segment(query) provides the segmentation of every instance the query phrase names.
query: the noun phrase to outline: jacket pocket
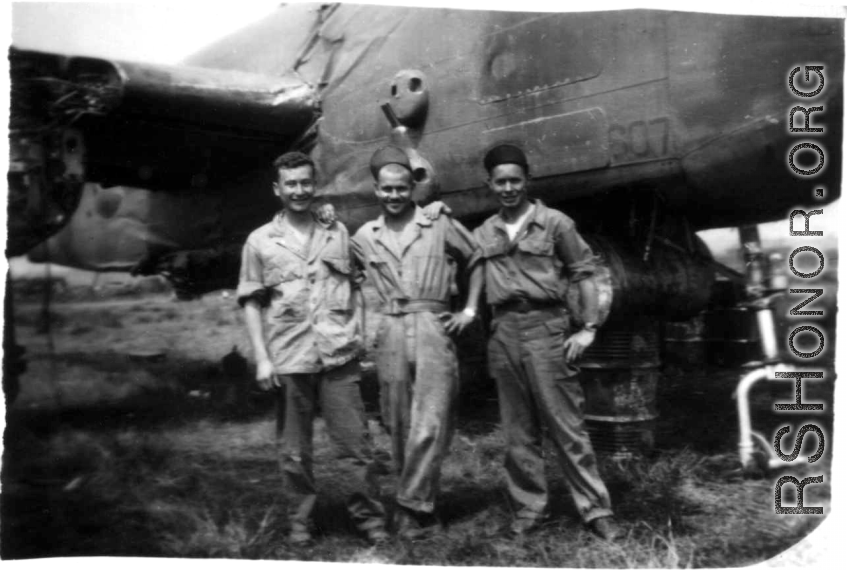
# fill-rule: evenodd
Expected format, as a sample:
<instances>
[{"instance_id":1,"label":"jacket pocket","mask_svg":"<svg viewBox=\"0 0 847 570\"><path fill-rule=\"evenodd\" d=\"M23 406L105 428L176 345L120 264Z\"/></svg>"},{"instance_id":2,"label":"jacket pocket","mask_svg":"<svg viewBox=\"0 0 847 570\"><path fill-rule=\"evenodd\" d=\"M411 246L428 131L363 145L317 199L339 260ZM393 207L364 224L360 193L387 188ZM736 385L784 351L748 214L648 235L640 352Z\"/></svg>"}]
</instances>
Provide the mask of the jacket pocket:
<instances>
[{"instance_id":1,"label":"jacket pocket","mask_svg":"<svg viewBox=\"0 0 847 570\"><path fill-rule=\"evenodd\" d=\"M351 274L351 264L349 259L340 257L324 257L323 261L329 268L333 272L348 276Z\"/></svg>"},{"instance_id":2,"label":"jacket pocket","mask_svg":"<svg viewBox=\"0 0 847 570\"><path fill-rule=\"evenodd\" d=\"M299 266L292 264L283 266L273 265L267 265L263 271L263 278L265 287L274 287L282 283L286 283L300 279L304 276Z\"/></svg>"},{"instance_id":3,"label":"jacket pocket","mask_svg":"<svg viewBox=\"0 0 847 570\"><path fill-rule=\"evenodd\" d=\"M523 252L531 255L544 256L552 256L554 251L554 245L552 241L542 240L538 239L536 240L528 240L520 241L517 245L518 249Z\"/></svg>"},{"instance_id":4,"label":"jacket pocket","mask_svg":"<svg viewBox=\"0 0 847 570\"><path fill-rule=\"evenodd\" d=\"M504 243L495 243L493 244L482 244L481 247L482 254L484 258L488 259L502 255L506 254L508 249L508 245Z\"/></svg>"},{"instance_id":5,"label":"jacket pocket","mask_svg":"<svg viewBox=\"0 0 847 570\"><path fill-rule=\"evenodd\" d=\"M557 337L563 340L568 337L571 333L568 319L563 316L562 317L551 319L545 322L544 325L551 337Z\"/></svg>"},{"instance_id":6,"label":"jacket pocket","mask_svg":"<svg viewBox=\"0 0 847 570\"><path fill-rule=\"evenodd\" d=\"M342 257L322 257L327 272L323 278L324 291L323 295L327 308L332 311L349 311L352 309L351 304L351 292L352 288L351 279L352 267L349 259Z\"/></svg>"}]
</instances>

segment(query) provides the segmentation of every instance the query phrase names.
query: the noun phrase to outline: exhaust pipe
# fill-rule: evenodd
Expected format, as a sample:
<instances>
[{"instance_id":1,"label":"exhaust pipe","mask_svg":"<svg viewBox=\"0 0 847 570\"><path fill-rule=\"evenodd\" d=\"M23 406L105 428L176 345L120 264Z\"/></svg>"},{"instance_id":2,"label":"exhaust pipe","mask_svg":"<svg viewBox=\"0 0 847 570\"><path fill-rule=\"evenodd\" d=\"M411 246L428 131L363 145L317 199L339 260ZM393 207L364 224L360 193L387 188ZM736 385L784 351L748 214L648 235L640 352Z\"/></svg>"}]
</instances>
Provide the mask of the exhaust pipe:
<instances>
[{"instance_id":1,"label":"exhaust pipe","mask_svg":"<svg viewBox=\"0 0 847 570\"><path fill-rule=\"evenodd\" d=\"M765 365L748 373L739 382L736 393L739 424L739 458L744 472L752 472L758 469L767 472L778 467L784 463L776 454L771 442L758 432L753 431L750 411L749 392L756 383L764 379L774 380L778 359L778 353L774 319L770 302L776 295L757 300L753 303L757 309L757 319ZM788 365L779 365L786 371L791 371L795 367Z\"/></svg>"},{"instance_id":2,"label":"exhaust pipe","mask_svg":"<svg viewBox=\"0 0 847 570\"><path fill-rule=\"evenodd\" d=\"M776 368L773 364L752 371L744 376L739 383L737 390L737 403L739 422L739 440L738 447L740 461L744 472L753 472L757 468L766 472L777 467L784 462L776 456L770 443L762 434L753 431L749 403L749 393L754 384L764 379L772 379ZM757 458L757 451L760 455Z\"/></svg>"}]
</instances>

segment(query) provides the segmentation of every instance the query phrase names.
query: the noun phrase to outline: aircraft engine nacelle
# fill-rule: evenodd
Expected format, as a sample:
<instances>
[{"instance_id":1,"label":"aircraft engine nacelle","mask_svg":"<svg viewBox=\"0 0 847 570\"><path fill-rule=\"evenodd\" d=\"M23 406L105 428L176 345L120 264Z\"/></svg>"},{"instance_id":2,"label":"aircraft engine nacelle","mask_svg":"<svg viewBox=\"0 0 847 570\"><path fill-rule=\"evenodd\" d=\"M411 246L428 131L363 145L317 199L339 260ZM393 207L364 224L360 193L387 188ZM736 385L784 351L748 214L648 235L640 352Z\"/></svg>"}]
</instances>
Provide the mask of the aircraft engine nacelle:
<instances>
[{"instance_id":1,"label":"aircraft engine nacelle","mask_svg":"<svg viewBox=\"0 0 847 570\"><path fill-rule=\"evenodd\" d=\"M654 241L646 256L643 250L634 248L619 239L591 235L586 238L599 258L595 282L598 289L600 306L600 321L628 319L633 316L651 315L662 320L679 321L689 319L706 308L710 297L715 272L709 252L702 240L692 235L690 239L690 250L663 239ZM578 290L572 286L568 295L572 306L576 307Z\"/></svg>"},{"instance_id":2,"label":"aircraft engine nacelle","mask_svg":"<svg viewBox=\"0 0 847 570\"><path fill-rule=\"evenodd\" d=\"M7 174L8 193L8 238L6 256L21 255L65 226L80 200L84 179L85 152L82 134L73 129L48 130L19 128L12 131L9 136L10 150L9 170Z\"/></svg>"},{"instance_id":3,"label":"aircraft engine nacelle","mask_svg":"<svg viewBox=\"0 0 847 570\"><path fill-rule=\"evenodd\" d=\"M654 447L656 421L658 417L657 390L661 377L661 333L663 321L686 320L705 309L710 298L715 269L704 243L689 233L687 239L673 242L657 236L638 247L622 238L586 237L600 260L595 278L599 292L602 326L595 341L586 351L580 364L582 370L581 381L586 398L585 416L587 428L596 451L621 459L635 456Z\"/></svg>"}]
</instances>

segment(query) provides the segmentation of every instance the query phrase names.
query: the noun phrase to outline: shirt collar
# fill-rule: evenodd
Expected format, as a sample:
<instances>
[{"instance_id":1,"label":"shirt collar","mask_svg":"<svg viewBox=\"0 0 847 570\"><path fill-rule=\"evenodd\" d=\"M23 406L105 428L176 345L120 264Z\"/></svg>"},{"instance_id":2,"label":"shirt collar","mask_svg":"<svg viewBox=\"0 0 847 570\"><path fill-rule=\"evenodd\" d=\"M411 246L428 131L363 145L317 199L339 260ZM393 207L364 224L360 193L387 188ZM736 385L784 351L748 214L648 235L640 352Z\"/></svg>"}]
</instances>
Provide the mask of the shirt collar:
<instances>
[{"instance_id":1,"label":"shirt collar","mask_svg":"<svg viewBox=\"0 0 847 570\"><path fill-rule=\"evenodd\" d=\"M286 213L286 209L281 209L274 215L273 222L275 230L278 234L283 235L286 233L286 226L282 223ZM314 212L311 212L312 217L316 225L316 231L322 230L329 230L334 226L335 222L329 223L330 224L324 223L318 218Z\"/></svg>"},{"instance_id":2,"label":"shirt collar","mask_svg":"<svg viewBox=\"0 0 847 570\"><path fill-rule=\"evenodd\" d=\"M540 199L530 199L529 202L534 205L534 207L527 221L527 227L532 224L535 224L542 228L546 226L548 215L548 209ZM495 226L502 229L505 233L505 219L503 209L500 209L495 220Z\"/></svg>"},{"instance_id":3,"label":"shirt collar","mask_svg":"<svg viewBox=\"0 0 847 570\"><path fill-rule=\"evenodd\" d=\"M412 221L422 227L427 227L432 225L432 221L425 216L422 208L415 204L414 208L415 208L413 219ZM381 214L375 221L372 227L373 231L380 231L385 225L385 214Z\"/></svg>"},{"instance_id":4,"label":"shirt collar","mask_svg":"<svg viewBox=\"0 0 847 570\"><path fill-rule=\"evenodd\" d=\"M312 211L312 216L315 223L315 227L307 248L303 250L294 247L287 242L286 238L292 230L282 223L286 215L284 209L276 213L273 220L273 232L271 237L277 240L280 245L290 250L297 255L311 262L323 249L327 243L333 239L333 234L332 229L336 223L326 224L321 222Z\"/></svg>"}]
</instances>

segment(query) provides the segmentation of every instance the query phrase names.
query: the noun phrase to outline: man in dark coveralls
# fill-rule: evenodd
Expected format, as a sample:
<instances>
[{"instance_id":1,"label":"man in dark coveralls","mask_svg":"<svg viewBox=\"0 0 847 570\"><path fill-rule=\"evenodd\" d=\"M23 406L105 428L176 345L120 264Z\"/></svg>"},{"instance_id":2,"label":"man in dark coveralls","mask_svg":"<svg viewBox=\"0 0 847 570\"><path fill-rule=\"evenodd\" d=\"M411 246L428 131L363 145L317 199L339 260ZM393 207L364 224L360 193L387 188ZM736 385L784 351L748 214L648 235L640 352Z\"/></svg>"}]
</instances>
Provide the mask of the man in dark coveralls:
<instances>
[{"instance_id":1,"label":"man in dark coveralls","mask_svg":"<svg viewBox=\"0 0 847 570\"><path fill-rule=\"evenodd\" d=\"M350 486L347 507L358 529L373 543L386 541L384 508L375 498L378 494L377 474L385 469L375 458L360 392L360 358L363 348L359 320L356 316L354 295L359 294L351 264L349 234L341 222L321 223L310 211L315 198L315 167L311 159L299 151L282 155L273 163L277 177L273 187L283 206L270 222L251 233L244 247L237 297L245 312L245 319L257 364L257 380L261 388L277 390L277 429L278 449L291 526L289 539L293 544L311 541L310 524L317 491L313 471L312 423L319 403L336 455L335 465L345 473L344 482Z\"/></svg>"},{"instance_id":2,"label":"man in dark coveralls","mask_svg":"<svg viewBox=\"0 0 847 570\"><path fill-rule=\"evenodd\" d=\"M595 339L598 295L591 277L595 269L593 253L576 230L574 222L564 214L528 197L529 169L524 152L514 145L500 145L487 153L483 161L489 176L487 182L503 208L475 230L474 235L481 247L484 264L486 299L493 313L492 330L488 348L489 371L497 383L502 422L507 446L505 466L508 489L517 509L510 531L519 535L538 527L549 501L542 454L542 425L546 426L557 451L565 477L580 516L591 530L609 541L617 535L608 492L600 477L592 446L584 426L583 411L584 397L574 362ZM565 300L567 280L578 285L582 307L584 328L572 332Z\"/></svg>"},{"instance_id":3,"label":"man in dark coveralls","mask_svg":"<svg viewBox=\"0 0 847 570\"><path fill-rule=\"evenodd\" d=\"M376 366L380 383L382 416L391 434L393 459L399 479L396 498L399 505L396 529L401 538L414 539L425 537L436 526L433 514L442 462L447 454L454 426L455 404L459 388L458 363L455 346L450 334L459 333L473 321L483 278L479 270L472 276L465 311L449 313L451 287L460 266L470 267L480 254L472 235L459 223L444 215L431 220L412 200L414 182L409 159L402 149L389 146L376 151L371 161L371 171L375 179L375 193L382 209L381 217L362 226L353 238L354 254L379 296L383 318L377 335Z\"/></svg>"}]
</instances>

